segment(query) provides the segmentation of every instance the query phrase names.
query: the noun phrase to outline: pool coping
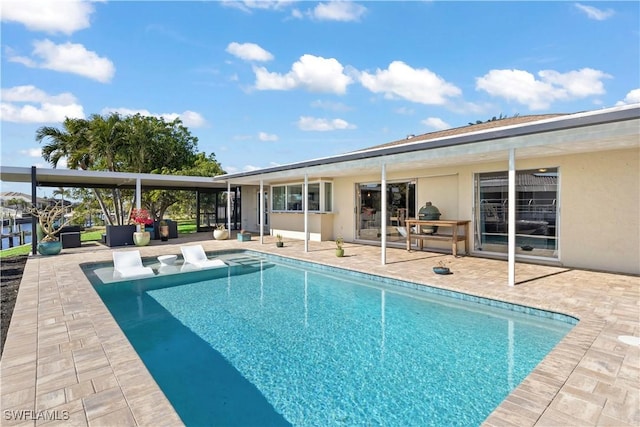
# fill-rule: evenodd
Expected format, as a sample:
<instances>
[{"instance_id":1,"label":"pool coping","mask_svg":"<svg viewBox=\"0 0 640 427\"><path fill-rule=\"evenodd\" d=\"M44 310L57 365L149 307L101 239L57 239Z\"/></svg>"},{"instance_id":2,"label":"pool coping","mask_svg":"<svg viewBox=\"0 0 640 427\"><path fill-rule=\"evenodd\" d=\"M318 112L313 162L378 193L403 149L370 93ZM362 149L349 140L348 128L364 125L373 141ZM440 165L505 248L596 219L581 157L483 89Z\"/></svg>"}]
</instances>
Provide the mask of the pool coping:
<instances>
[{"instance_id":1,"label":"pool coping","mask_svg":"<svg viewBox=\"0 0 640 427\"><path fill-rule=\"evenodd\" d=\"M617 339L619 335L640 335L639 277L525 264L517 264L517 287L506 287L506 262L470 257L452 258L455 275L438 277L429 273L430 261L444 255L387 248L387 266L380 265L380 247L346 244L348 258L334 257L332 242L311 242L309 252L304 252L303 241L290 241L278 250L278 255L426 285L436 288L568 315L581 320L570 332L485 421L483 425L640 425L640 391L640 348L623 344ZM80 268L80 263L110 261L112 249L98 245L64 252L56 257L31 256L27 262L0 366L3 425L65 424L70 425L178 425L182 422L137 355ZM275 251L268 237L263 245L258 242L214 241L199 235L196 239L207 251L237 249L268 253ZM172 243L139 248L143 257L179 253L179 246L194 239L179 239Z\"/></svg>"}]
</instances>

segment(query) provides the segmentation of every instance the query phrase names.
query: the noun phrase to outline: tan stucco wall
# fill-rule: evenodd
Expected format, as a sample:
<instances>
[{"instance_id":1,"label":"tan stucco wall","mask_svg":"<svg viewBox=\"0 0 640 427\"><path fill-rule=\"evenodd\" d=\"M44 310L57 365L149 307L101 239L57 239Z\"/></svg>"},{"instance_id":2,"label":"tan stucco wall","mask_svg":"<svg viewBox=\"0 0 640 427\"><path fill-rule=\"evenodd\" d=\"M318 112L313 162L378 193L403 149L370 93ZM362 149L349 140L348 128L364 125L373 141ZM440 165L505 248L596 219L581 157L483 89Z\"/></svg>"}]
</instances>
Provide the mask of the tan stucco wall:
<instances>
[{"instance_id":1,"label":"tan stucco wall","mask_svg":"<svg viewBox=\"0 0 640 427\"><path fill-rule=\"evenodd\" d=\"M640 149L634 149L565 156L557 156L533 159L518 159L516 154L516 169L525 169L558 167L560 171L560 211L559 233L560 239L559 262L567 267L586 268L636 274L640 273ZM417 210L429 200L443 212L442 219L473 219L474 173L508 170L507 160L503 162L468 165L457 167L407 171L387 175L387 181L415 179L417 184ZM373 173L356 179L344 178L334 180L336 211L334 222L334 236L340 234L348 241L354 239L354 219L355 183L380 182L380 173ZM473 248L473 230L469 247Z\"/></svg>"},{"instance_id":2,"label":"tan stucco wall","mask_svg":"<svg viewBox=\"0 0 640 427\"><path fill-rule=\"evenodd\" d=\"M433 206L437 207L441 213L440 220L451 219L469 219L467 218L460 218L459 201L458 196L460 184L457 170L455 174L450 174L431 176L422 178L418 178L416 191L417 195L417 209L416 214L418 214L420 208L425 206L426 202L431 202Z\"/></svg>"},{"instance_id":3,"label":"tan stucco wall","mask_svg":"<svg viewBox=\"0 0 640 427\"><path fill-rule=\"evenodd\" d=\"M636 149L600 152L567 156L554 156L532 159L519 159L516 151L516 166L517 170L558 167L560 172L559 204L560 208L558 262L568 267L585 268L635 274L640 274L640 148ZM473 220L474 174L495 171L506 171L509 165L506 161L423 170L413 170L387 174L387 182L402 180L416 180L416 211L429 200L442 211L442 219ZM356 183L380 182L380 171L373 171L368 175L334 179L334 214L310 215L310 229L313 239L331 240L342 235L346 241L353 241L355 232L355 205ZM271 213L270 228L286 236L303 238L303 214L283 214ZM243 187L243 228L256 229L256 187ZM473 223L470 232L470 249L474 248Z\"/></svg>"},{"instance_id":4,"label":"tan stucco wall","mask_svg":"<svg viewBox=\"0 0 640 427\"><path fill-rule=\"evenodd\" d=\"M304 215L302 212L298 213L281 213L276 212L271 213L270 230L271 235L281 234L285 238L289 238L304 239ZM308 224L309 240L314 241L321 241L333 239L333 221L334 215L329 213L308 213Z\"/></svg>"},{"instance_id":5,"label":"tan stucco wall","mask_svg":"<svg viewBox=\"0 0 640 427\"><path fill-rule=\"evenodd\" d=\"M625 150L576 156L563 159L561 175L561 223L561 260L566 265L584 268L603 269L629 273L640 274L640 150Z\"/></svg>"}]
</instances>

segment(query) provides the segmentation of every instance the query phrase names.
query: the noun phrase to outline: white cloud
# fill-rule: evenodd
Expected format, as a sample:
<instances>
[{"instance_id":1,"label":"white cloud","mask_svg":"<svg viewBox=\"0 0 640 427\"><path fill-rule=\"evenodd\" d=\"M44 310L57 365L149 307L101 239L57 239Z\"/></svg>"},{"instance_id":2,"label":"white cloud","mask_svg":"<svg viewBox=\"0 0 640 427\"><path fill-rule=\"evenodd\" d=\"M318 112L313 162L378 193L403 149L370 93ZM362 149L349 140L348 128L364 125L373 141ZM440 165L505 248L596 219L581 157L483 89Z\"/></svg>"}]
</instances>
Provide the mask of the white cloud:
<instances>
[{"instance_id":1,"label":"white cloud","mask_svg":"<svg viewBox=\"0 0 640 427\"><path fill-rule=\"evenodd\" d=\"M72 94L67 92L56 95L49 95L41 89L39 89L32 85L23 85L1 90L2 100L10 102L33 102L40 103L44 102L49 103L53 103L67 105L75 102L76 98Z\"/></svg>"},{"instance_id":2,"label":"white cloud","mask_svg":"<svg viewBox=\"0 0 640 427\"><path fill-rule=\"evenodd\" d=\"M327 119L308 117L302 116L298 121L298 128L305 131L328 131L348 129L355 129L357 126L350 124L346 121L342 119Z\"/></svg>"},{"instance_id":3,"label":"white cloud","mask_svg":"<svg viewBox=\"0 0 640 427\"><path fill-rule=\"evenodd\" d=\"M80 44L66 43L58 45L47 39L43 40L35 41L32 56L38 59L15 56L9 56L10 62L17 62L32 68L42 68L51 70L76 74L96 80L103 83L109 82L115 73L115 68L113 64L109 59L98 56L95 52L87 50L84 46Z\"/></svg>"},{"instance_id":4,"label":"white cloud","mask_svg":"<svg viewBox=\"0 0 640 427\"><path fill-rule=\"evenodd\" d=\"M90 27L90 15L95 11L92 2L71 0L60 1L44 0L3 0L1 17L3 22L16 22L22 24L28 29L32 31L41 31L51 33L61 33L69 35L76 31Z\"/></svg>"},{"instance_id":5,"label":"white cloud","mask_svg":"<svg viewBox=\"0 0 640 427\"><path fill-rule=\"evenodd\" d=\"M269 72L265 67L254 67L254 72L256 76L255 88L259 90L288 90L293 89L299 86L299 82L296 81L294 76L290 73L283 75L273 72Z\"/></svg>"},{"instance_id":6,"label":"white cloud","mask_svg":"<svg viewBox=\"0 0 640 427\"><path fill-rule=\"evenodd\" d=\"M278 136L274 134L270 134L263 132L259 132L258 137L259 140L262 141L278 141Z\"/></svg>"},{"instance_id":7,"label":"white cloud","mask_svg":"<svg viewBox=\"0 0 640 427\"><path fill-rule=\"evenodd\" d=\"M309 12L309 15L318 20L335 21L349 22L352 21L359 21L366 11L366 8L351 1L330 1L332 2L318 4L313 10Z\"/></svg>"},{"instance_id":8,"label":"white cloud","mask_svg":"<svg viewBox=\"0 0 640 427\"><path fill-rule=\"evenodd\" d=\"M5 122L28 123L43 123L62 122L66 117L75 118L85 118L83 107L77 103L76 99L71 93L63 93L56 95L50 95L32 85L24 85L1 90L2 103L0 103L0 120Z\"/></svg>"},{"instance_id":9,"label":"white cloud","mask_svg":"<svg viewBox=\"0 0 640 427\"><path fill-rule=\"evenodd\" d=\"M28 157L38 158L42 158L42 153L41 149L37 148L32 148L28 149L20 150L19 153Z\"/></svg>"},{"instance_id":10,"label":"white cloud","mask_svg":"<svg viewBox=\"0 0 640 427\"><path fill-rule=\"evenodd\" d=\"M531 73L521 70L492 70L483 76L476 79L476 89L484 91L493 96L515 101L521 104L526 105L532 110L539 110L548 108L553 102L558 101L584 98L593 95L600 95L605 93L604 86L602 80L611 76L601 71L588 68L562 73L552 70L543 70L538 73L539 80Z\"/></svg>"},{"instance_id":11,"label":"white cloud","mask_svg":"<svg viewBox=\"0 0 640 427\"><path fill-rule=\"evenodd\" d=\"M241 59L248 61L269 61L274 58L272 54L264 49L258 45L253 43L245 43L241 44L236 42L232 42L227 46L226 51L231 54Z\"/></svg>"},{"instance_id":12,"label":"white cloud","mask_svg":"<svg viewBox=\"0 0 640 427\"><path fill-rule=\"evenodd\" d=\"M259 90L289 90L297 88L302 88L314 92L324 92L340 94L346 93L347 86L352 82L352 79L344 73L344 67L334 58L326 58L305 54L300 59L292 65L291 70L286 74L271 73L265 67L254 67L256 78L255 88Z\"/></svg>"},{"instance_id":13,"label":"white cloud","mask_svg":"<svg viewBox=\"0 0 640 427\"><path fill-rule=\"evenodd\" d=\"M45 103L38 106L29 105L17 106L16 105L2 102L0 105L0 115L2 121L23 123L41 123L62 122L66 117L77 118L84 118L84 113L82 106L76 105L54 105Z\"/></svg>"},{"instance_id":14,"label":"white cloud","mask_svg":"<svg viewBox=\"0 0 640 427\"><path fill-rule=\"evenodd\" d=\"M130 116L138 114L142 116L151 116L164 119L165 121L170 122L178 118L180 118L185 126L193 128L204 127L207 123L203 116L199 113L193 111L187 110L181 113L152 113L148 110L144 109L132 109L123 107L114 108L110 107L102 109L101 114L106 115L113 113L117 113L123 116Z\"/></svg>"},{"instance_id":15,"label":"white cloud","mask_svg":"<svg viewBox=\"0 0 640 427\"><path fill-rule=\"evenodd\" d=\"M199 113L187 110L182 113L178 114L184 125L188 127L197 128L205 126L207 123L203 116Z\"/></svg>"},{"instance_id":16,"label":"white cloud","mask_svg":"<svg viewBox=\"0 0 640 427\"><path fill-rule=\"evenodd\" d=\"M557 87L563 88L566 92L568 97L573 98L581 98L593 95L601 95L605 93L604 85L602 79L607 78L611 78L611 76L601 71L588 68L582 68L584 69L562 73L552 70L543 70L538 73L541 79L550 83Z\"/></svg>"},{"instance_id":17,"label":"white cloud","mask_svg":"<svg viewBox=\"0 0 640 427\"><path fill-rule=\"evenodd\" d=\"M439 105L445 104L449 97L459 96L462 92L459 88L443 79L428 69L415 69L400 61L393 61L386 70L378 69L374 75L367 72L361 72L359 78L362 85L373 93L384 93L385 97L389 99L399 98L408 100L417 103Z\"/></svg>"},{"instance_id":18,"label":"white cloud","mask_svg":"<svg viewBox=\"0 0 640 427\"><path fill-rule=\"evenodd\" d=\"M600 21L605 20L614 15L615 12L611 9L601 10L595 7L591 6L584 5L579 3L575 3L575 7L586 14L589 19L597 20Z\"/></svg>"},{"instance_id":19,"label":"white cloud","mask_svg":"<svg viewBox=\"0 0 640 427\"><path fill-rule=\"evenodd\" d=\"M640 88L639 88L629 91L623 100L618 102L617 101L616 106L618 106L630 104L640 103Z\"/></svg>"},{"instance_id":20,"label":"white cloud","mask_svg":"<svg viewBox=\"0 0 640 427\"><path fill-rule=\"evenodd\" d=\"M437 130L442 130L451 128L451 125L450 125L441 119L439 118L434 117L430 117L426 119L421 121L421 123L429 127L430 128Z\"/></svg>"}]
</instances>

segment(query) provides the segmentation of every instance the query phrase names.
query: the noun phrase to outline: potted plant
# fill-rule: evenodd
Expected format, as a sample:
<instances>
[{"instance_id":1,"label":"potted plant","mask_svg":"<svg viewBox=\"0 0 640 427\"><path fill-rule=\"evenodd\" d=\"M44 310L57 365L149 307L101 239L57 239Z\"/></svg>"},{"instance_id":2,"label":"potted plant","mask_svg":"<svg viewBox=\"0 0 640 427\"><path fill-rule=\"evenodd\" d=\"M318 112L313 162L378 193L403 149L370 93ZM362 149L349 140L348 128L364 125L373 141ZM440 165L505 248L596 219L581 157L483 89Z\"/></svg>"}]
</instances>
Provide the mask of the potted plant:
<instances>
[{"instance_id":1,"label":"potted plant","mask_svg":"<svg viewBox=\"0 0 640 427\"><path fill-rule=\"evenodd\" d=\"M146 231L146 226L151 225L153 221L150 216L148 211L145 209L141 209L133 208L131 215L131 221L137 226L137 230L133 234L133 241L136 246L144 246L149 244L150 240L150 232Z\"/></svg>"},{"instance_id":2,"label":"potted plant","mask_svg":"<svg viewBox=\"0 0 640 427\"><path fill-rule=\"evenodd\" d=\"M251 234L245 230L243 229L241 229L239 233L237 235L237 240L240 241L250 241L251 239Z\"/></svg>"},{"instance_id":3,"label":"potted plant","mask_svg":"<svg viewBox=\"0 0 640 427\"><path fill-rule=\"evenodd\" d=\"M62 248L62 244L58 236L60 230L71 222L71 219L65 219L65 209L61 200L52 205L49 205L43 208L32 208L28 210L32 215L38 218L38 224L43 236L37 246L37 251L42 255L54 255L59 254Z\"/></svg>"},{"instance_id":4,"label":"potted plant","mask_svg":"<svg viewBox=\"0 0 640 427\"><path fill-rule=\"evenodd\" d=\"M437 265L433 267L433 271L437 274L446 275L451 274L451 272L449 266L449 261L445 260L438 260Z\"/></svg>"},{"instance_id":5,"label":"potted plant","mask_svg":"<svg viewBox=\"0 0 640 427\"><path fill-rule=\"evenodd\" d=\"M213 238L217 240L226 240L228 237L228 233L226 229L224 224L220 224L220 225L216 224L216 225L213 232Z\"/></svg>"},{"instance_id":6,"label":"potted plant","mask_svg":"<svg viewBox=\"0 0 640 427\"><path fill-rule=\"evenodd\" d=\"M278 247L283 247L282 235L280 234L276 234L276 240L277 238L276 245Z\"/></svg>"},{"instance_id":7,"label":"potted plant","mask_svg":"<svg viewBox=\"0 0 640 427\"><path fill-rule=\"evenodd\" d=\"M161 220L159 223L159 232L161 239L161 241L167 241L169 236L169 228L168 224L166 220Z\"/></svg>"},{"instance_id":8,"label":"potted plant","mask_svg":"<svg viewBox=\"0 0 640 427\"><path fill-rule=\"evenodd\" d=\"M340 237L337 237L335 241L336 247L336 256L339 257L343 257L344 255L344 249L343 247L344 241L343 237L339 236Z\"/></svg>"}]
</instances>

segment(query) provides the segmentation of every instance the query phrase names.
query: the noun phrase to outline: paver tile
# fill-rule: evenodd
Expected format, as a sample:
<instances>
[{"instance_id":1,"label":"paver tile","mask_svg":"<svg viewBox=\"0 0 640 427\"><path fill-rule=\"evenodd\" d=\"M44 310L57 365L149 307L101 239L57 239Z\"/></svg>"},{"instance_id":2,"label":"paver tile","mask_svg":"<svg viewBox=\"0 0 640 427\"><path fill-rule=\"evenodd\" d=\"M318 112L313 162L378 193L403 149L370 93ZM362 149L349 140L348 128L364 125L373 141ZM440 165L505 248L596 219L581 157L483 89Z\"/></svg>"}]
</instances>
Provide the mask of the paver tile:
<instances>
[{"instance_id":1,"label":"paver tile","mask_svg":"<svg viewBox=\"0 0 640 427\"><path fill-rule=\"evenodd\" d=\"M637 277L521 263L516 266L517 287L506 287L507 271L505 261L468 257L455 257L436 253L387 248L387 265L380 265L380 247L345 243L348 257L335 258L333 242L310 242L310 252L304 252L304 242L291 240L278 250L281 255L429 285L481 297L515 303L571 315L581 320L541 363L485 421L488 426L640 425L640 348L620 343L618 335L640 335L640 281ZM98 245L66 251L61 257L33 257L28 260L0 366L3 410L34 411L36 407L69 411L70 420L38 420L38 425L183 425L179 417L131 347L126 338L80 269L79 263L110 261L112 249ZM202 233L140 248L144 258L180 252L179 245L196 240L208 251L219 249L244 249L272 252L273 238L266 235L264 246L258 242L214 241ZM448 259L455 274L448 276L435 276L430 269L438 259ZM2 420L2 425L37 425L34 420Z\"/></svg>"}]
</instances>

